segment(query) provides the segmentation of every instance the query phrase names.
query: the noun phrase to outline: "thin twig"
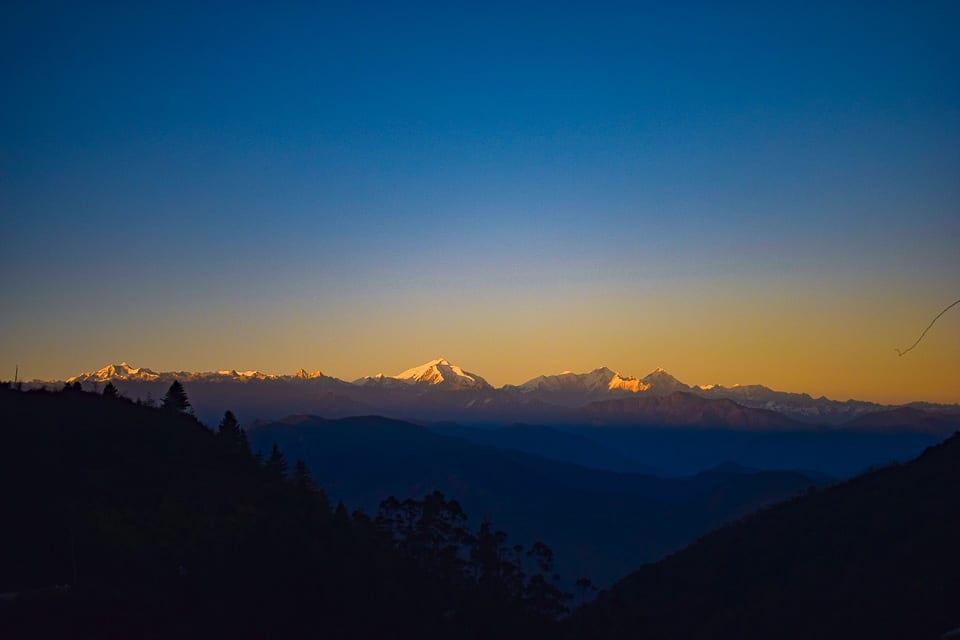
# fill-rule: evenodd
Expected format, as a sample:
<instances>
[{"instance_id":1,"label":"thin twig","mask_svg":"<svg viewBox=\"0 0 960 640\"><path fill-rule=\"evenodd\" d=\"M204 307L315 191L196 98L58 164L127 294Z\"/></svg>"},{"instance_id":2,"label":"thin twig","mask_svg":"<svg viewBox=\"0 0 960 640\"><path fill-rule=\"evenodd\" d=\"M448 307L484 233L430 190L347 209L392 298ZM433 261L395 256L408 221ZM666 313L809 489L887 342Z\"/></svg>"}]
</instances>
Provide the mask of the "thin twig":
<instances>
[{"instance_id":1,"label":"thin twig","mask_svg":"<svg viewBox=\"0 0 960 640\"><path fill-rule=\"evenodd\" d=\"M940 312L923 331L915 342L908 348L902 351L899 349L893 348L901 357L916 347L924 337L929 330L939 318L945 314L948 310L960 303L960 298L958 300L949 305Z\"/></svg>"}]
</instances>

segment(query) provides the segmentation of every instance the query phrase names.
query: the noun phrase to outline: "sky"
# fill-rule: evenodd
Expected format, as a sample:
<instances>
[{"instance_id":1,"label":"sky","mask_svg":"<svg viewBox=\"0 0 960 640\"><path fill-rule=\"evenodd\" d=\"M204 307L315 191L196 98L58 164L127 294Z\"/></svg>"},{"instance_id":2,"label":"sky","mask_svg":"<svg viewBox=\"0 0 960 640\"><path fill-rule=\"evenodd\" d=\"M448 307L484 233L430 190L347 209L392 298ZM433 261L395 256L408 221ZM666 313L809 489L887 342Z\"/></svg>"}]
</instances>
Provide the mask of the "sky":
<instances>
[{"instance_id":1,"label":"sky","mask_svg":"<svg viewBox=\"0 0 960 640\"><path fill-rule=\"evenodd\" d=\"M753 383L841 399L960 402L960 307L945 315L912 353L897 356L960 291L960 2L848 3L242 3L51 3L3 2L0 28L0 378L59 379L121 360L158 370L257 369L274 374L314 368L344 379L397 371L442 356L498 385L565 370L586 371L603 365L639 377L660 365L688 384Z\"/></svg>"}]
</instances>

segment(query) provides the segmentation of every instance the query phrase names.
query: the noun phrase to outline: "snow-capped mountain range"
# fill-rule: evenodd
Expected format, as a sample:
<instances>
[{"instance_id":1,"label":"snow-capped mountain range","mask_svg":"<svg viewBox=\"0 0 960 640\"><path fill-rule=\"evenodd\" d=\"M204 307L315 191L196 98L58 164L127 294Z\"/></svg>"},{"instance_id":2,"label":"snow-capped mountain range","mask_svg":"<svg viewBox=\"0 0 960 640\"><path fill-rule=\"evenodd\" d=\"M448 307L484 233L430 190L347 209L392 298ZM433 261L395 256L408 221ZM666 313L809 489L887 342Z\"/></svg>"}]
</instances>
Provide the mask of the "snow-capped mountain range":
<instances>
[{"instance_id":1,"label":"snow-capped mountain range","mask_svg":"<svg viewBox=\"0 0 960 640\"><path fill-rule=\"evenodd\" d=\"M221 370L214 372L194 372L182 371L156 372L150 369L134 367L125 362L117 364L110 364L96 371L82 373L67 379L66 382L97 383L105 383L111 381L134 381L149 382L178 380L182 381L208 380L213 381L222 381L233 380L237 381L254 380L306 380L318 379L326 377L318 370L309 372L301 368L296 373L289 375L275 375L267 374L254 370L243 371L231 370Z\"/></svg>"},{"instance_id":2,"label":"snow-capped mountain range","mask_svg":"<svg viewBox=\"0 0 960 640\"><path fill-rule=\"evenodd\" d=\"M612 410L634 413L650 403L616 404L598 408L597 403L630 398L656 398L681 393L709 400L731 400L742 407L776 412L794 421L836 425L891 407L858 400L838 401L806 394L777 391L761 385L724 387L720 385L690 386L659 367L640 379L601 367L585 373L566 372L538 376L521 384L494 388L482 377L440 357L394 375L377 374L349 382L315 371L300 370L293 374L276 375L255 371L222 370L209 372L168 371L160 372L122 362L69 378L68 382L95 388L110 381L129 397L158 397L174 379L185 383L198 408L209 404L211 412L226 407L244 408L251 417L264 418L295 412L311 412L330 417L378 413L398 417L431 420L556 422L593 419L600 414L608 420ZM956 406L924 406L919 408L958 411ZM55 381L33 381L32 386L59 383Z\"/></svg>"}]
</instances>

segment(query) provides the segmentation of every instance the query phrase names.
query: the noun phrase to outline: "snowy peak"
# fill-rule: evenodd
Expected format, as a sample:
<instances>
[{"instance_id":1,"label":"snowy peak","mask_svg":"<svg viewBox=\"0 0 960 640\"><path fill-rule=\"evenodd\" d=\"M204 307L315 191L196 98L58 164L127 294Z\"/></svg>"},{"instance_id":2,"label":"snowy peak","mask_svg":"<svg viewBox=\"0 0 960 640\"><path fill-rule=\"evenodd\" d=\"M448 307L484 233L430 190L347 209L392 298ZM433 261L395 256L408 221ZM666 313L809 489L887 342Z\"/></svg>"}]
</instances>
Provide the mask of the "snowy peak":
<instances>
[{"instance_id":1,"label":"snowy peak","mask_svg":"<svg viewBox=\"0 0 960 640\"><path fill-rule=\"evenodd\" d=\"M411 368L392 376L387 376L381 373L355 380L354 385L366 386L403 388L410 387L422 387L447 390L488 390L493 388L484 379L476 374L466 371L443 358L437 358L421 365Z\"/></svg>"},{"instance_id":2,"label":"snowy peak","mask_svg":"<svg viewBox=\"0 0 960 640\"><path fill-rule=\"evenodd\" d=\"M223 377L232 378L240 380L249 380L253 379L260 380L274 379L278 377L255 370L240 371L234 370L222 370L214 373L191 373L187 372L180 376L186 379L205 379Z\"/></svg>"},{"instance_id":3,"label":"snowy peak","mask_svg":"<svg viewBox=\"0 0 960 640\"><path fill-rule=\"evenodd\" d=\"M623 376L616 372L607 385L608 390L613 391L627 391L633 393L637 393L643 391L647 391L650 387L650 385L631 376Z\"/></svg>"},{"instance_id":4,"label":"snowy peak","mask_svg":"<svg viewBox=\"0 0 960 640\"><path fill-rule=\"evenodd\" d=\"M409 380L417 382L427 382L436 383L435 376L442 375L440 368L451 368L450 362L443 358L439 358L426 363L406 370L392 377L399 380Z\"/></svg>"},{"instance_id":5,"label":"snowy peak","mask_svg":"<svg viewBox=\"0 0 960 640\"><path fill-rule=\"evenodd\" d=\"M618 391L636 393L647 389L647 385L631 376L624 376L606 367L602 367L587 373L575 373L568 371L555 375L545 375L534 378L524 383L517 388L525 392L540 391L558 393L580 393L585 394Z\"/></svg>"},{"instance_id":6,"label":"snowy peak","mask_svg":"<svg viewBox=\"0 0 960 640\"><path fill-rule=\"evenodd\" d=\"M529 380L518 387L522 391L575 392L584 392L605 389L616 374L611 370L605 367L601 367L588 373L575 373L567 371L554 375L542 375Z\"/></svg>"},{"instance_id":7,"label":"snowy peak","mask_svg":"<svg viewBox=\"0 0 960 640\"><path fill-rule=\"evenodd\" d=\"M656 395L663 395L672 393L676 391L687 391L692 390L690 386L683 383L668 373L662 368L658 367L640 381L647 386L647 390Z\"/></svg>"},{"instance_id":8,"label":"snowy peak","mask_svg":"<svg viewBox=\"0 0 960 640\"><path fill-rule=\"evenodd\" d=\"M487 389L492 387L481 377L466 371L443 358L438 358L390 377L390 379L409 384L439 387L449 389Z\"/></svg>"},{"instance_id":9,"label":"snowy peak","mask_svg":"<svg viewBox=\"0 0 960 640\"><path fill-rule=\"evenodd\" d=\"M307 380L312 379L316 379L324 377L320 370L315 370L312 372L308 372L304 369L300 368L296 373L294 377L301 379Z\"/></svg>"},{"instance_id":10,"label":"snowy peak","mask_svg":"<svg viewBox=\"0 0 960 640\"><path fill-rule=\"evenodd\" d=\"M108 365L94 372L86 372L68 379L67 382L74 382L78 381L87 382L105 382L111 380L132 380L151 381L156 380L161 376L150 369L131 367L126 361L121 363Z\"/></svg>"},{"instance_id":11,"label":"snowy peak","mask_svg":"<svg viewBox=\"0 0 960 640\"><path fill-rule=\"evenodd\" d=\"M578 394L584 397L605 397L610 394L635 394L644 393L652 395L664 395L679 391L687 391L691 388L678 380L661 368L656 369L642 379L624 375L602 366L588 373L572 373L568 371L555 375L538 376L515 388L523 392L544 392L552 394Z\"/></svg>"}]
</instances>

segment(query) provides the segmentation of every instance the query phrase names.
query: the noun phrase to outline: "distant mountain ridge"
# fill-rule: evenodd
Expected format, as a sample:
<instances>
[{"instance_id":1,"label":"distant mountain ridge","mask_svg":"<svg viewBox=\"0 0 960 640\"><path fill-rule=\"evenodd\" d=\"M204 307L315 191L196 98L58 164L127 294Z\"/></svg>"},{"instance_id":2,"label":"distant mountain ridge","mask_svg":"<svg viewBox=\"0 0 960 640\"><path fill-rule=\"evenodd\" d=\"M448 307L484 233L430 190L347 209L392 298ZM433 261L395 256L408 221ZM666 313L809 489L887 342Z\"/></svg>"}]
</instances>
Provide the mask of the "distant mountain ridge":
<instances>
[{"instance_id":1,"label":"distant mountain ridge","mask_svg":"<svg viewBox=\"0 0 960 640\"><path fill-rule=\"evenodd\" d=\"M592 422L611 423L625 422L631 424L670 425L689 427L705 427L718 426L737 429L797 429L803 425L775 411L746 407L726 398L708 399L686 391L677 391L665 396L638 396L593 402L581 410Z\"/></svg>"},{"instance_id":2,"label":"distant mountain ridge","mask_svg":"<svg viewBox=\"0 0 960 640\"><path fill-rule=\"evenodd\" d=\"M68 378L67 382L94 386L112 382L128 395L158 397L174 379L188 384L199 414L209 406L210 414L200 416L212 419L228 405L252 418L274 418L294 412L311 413L333 418L372 412L405 419L498 423L525 421L568 423L578 421L668 420L657 424L705 425L706 417L717 421L711 425L735 428L799 428L804 424L844 425L865 416L894 408L876 403L856 400L838 401L806 394L779 391L760 385L724 387L720 385L694 386L686 384L659 367L640 379L603 367L584 373L568 372L537 376L521 384L495 388L482 377L440 357L394 375L379 374L348 381L302 368L294 374L274 375L255 370L183 371L159 372L123 362ZM913 404L914 409L937 412L942 418L930 422L921 414L894 426L909 428L912 421L945 434L953 431L942 422L953 423L960 415L960 405ZM669 397L680 392L686 400L672 399L672 411L653 399ZM769 413L751 414L745 409L776 413L795 423L790 425ZM695 396L716 404L696 403L687 396ZM867 420L857 428L882 427ZM55 384L59 381L34 381L31 385ZM682 406L692 413L680 415Z\"/></svg>"},{"instance_id":3,"label":"distant mountain ridge","mask_svg":"<svg viewBox=\"0 0 960 640\"><path fill-rule=\"evenodd\" d=\"M108 365L96 371L83 373L69 378L64 382L103 383L114 381L140 381L149 382L178 380L182 381L203 380L239 381L252 380L312 380L327 378L318 370L309 372L302 368L292 375L273 375L254 370L241 371L233 370L221 370L213 372L197 372L181 371L157 372L144 367L140 368L134 367L125 362Z\"/></svg>"},{"instance_id":4,"label":"distant mountain ridge","mask_svg":"<svg viewBox=\"0 0 960 640\"><path fill-rule=\"evenodd\" d=\"M948 413L932 411L927 411L907 406L872 413L861 416L849 422L844 426L854 429L863 429L876 430L881 429L894 430L907 426L916 431L938 434L957 429L958 425L957 415Z\"/></svg>"}]
</instances>

